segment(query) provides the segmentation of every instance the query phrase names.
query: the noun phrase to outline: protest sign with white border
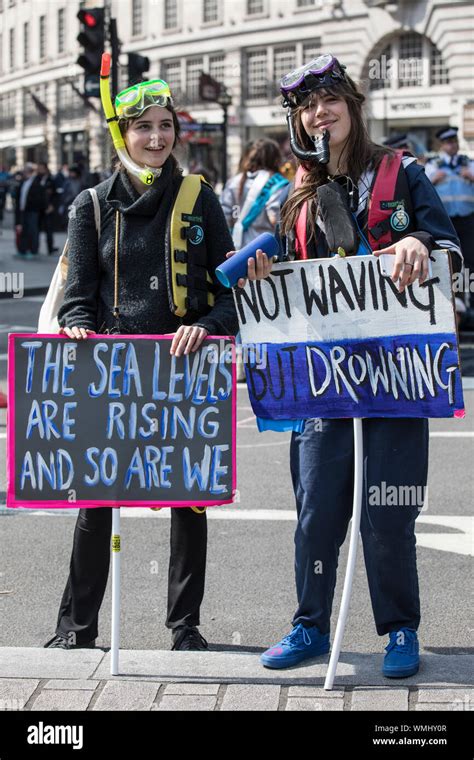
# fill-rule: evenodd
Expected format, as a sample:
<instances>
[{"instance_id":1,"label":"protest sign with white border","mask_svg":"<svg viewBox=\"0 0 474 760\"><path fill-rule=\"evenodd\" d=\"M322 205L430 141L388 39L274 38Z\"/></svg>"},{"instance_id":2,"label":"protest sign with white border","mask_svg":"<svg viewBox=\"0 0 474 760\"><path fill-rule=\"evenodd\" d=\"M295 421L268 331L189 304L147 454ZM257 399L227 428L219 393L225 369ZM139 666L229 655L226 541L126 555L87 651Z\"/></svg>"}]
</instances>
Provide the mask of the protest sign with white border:
<instances>
[{"instance_id":1,"label":"protest sign with white border","mask_svg":"<svg viewBox=\"0 0 474 760\"><path fill-rule=\"evenodd\" d=\"M250 400L256 416L268 419L292 419L358 417L440 417L463 416L464 407L449 257L447 251L432 251L430 275L422 285L417 281L400 292L375 255L286 262L274 265L270 276L265 280L247 283L244 289L234 288L234 296L239 320Z\"/></svg>"}]
</instances>

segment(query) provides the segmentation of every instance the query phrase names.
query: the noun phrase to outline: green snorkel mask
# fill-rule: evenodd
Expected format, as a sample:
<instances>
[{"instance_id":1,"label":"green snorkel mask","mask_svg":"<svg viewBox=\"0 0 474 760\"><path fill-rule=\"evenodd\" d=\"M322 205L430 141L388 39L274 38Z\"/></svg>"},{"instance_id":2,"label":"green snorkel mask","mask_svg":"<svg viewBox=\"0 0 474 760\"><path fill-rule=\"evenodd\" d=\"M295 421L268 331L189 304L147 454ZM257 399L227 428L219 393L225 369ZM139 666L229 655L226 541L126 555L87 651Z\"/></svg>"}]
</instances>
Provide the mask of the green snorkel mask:
<instances>
[{"instance_id":1,"label":"green snorkel mask","mask_svg":"<svg viewBox=\"0 0 474 760\"><path fill-rule=\"evenodd\" d=\"M125 142L119 127L119 121L138 117L148 108L156 105L164 107L173 103L169 86L162 80L154 80L140 83L127 88L117 95L115 101L115 109L112 103L109 84L111 59L110 54L104 53L102 57L100 80L100 87L101 101L112 138L114 146L122 163L130 173L137 177L148 186L153 184L154 180L161 175L162 168L143 167L133 161L127 151Z\"/></svg>"},{"instance_id":2,"label":"green snorkel mask","mask_svg":"<svg viewBox=\"0 0 474 760\"><path fill-rule=\"evenodd\" d=\"M163 80L157 79L130 86L119 93L115 99L115 111L119 119L137 118L148 108L155 105L163 107L173 103L170 90L168 84Z\"/></svg>"}]
</instances>

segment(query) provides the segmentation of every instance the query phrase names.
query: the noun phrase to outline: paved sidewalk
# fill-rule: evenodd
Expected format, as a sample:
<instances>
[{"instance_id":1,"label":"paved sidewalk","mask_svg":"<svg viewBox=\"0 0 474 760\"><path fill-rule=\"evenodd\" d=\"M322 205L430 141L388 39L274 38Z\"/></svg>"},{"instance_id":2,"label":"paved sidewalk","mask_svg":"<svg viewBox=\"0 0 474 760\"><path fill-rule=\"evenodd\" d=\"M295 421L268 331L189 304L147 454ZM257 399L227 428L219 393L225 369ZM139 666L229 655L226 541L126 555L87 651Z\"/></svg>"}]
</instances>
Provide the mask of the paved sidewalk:
<instances>
[{"instance_id":1,"label":"paved sidewalk","mask_svg":"<svg viewBox=\"0 0 474 760\"><path fill-rule=\"evenodd\" d=\"M474 709L474 694L471 658L467 655L454 656L423 654L421 671L412 678L389 682L380 675L381 656L342 652L333 691L325 691L323 685L329 656L317 658L309 665L282 671L263 669L258 654L237 652L188 652L121 650L120 655L120 676L110 676L110 653L100 649L67 651L38 648L0 648L0 710L75 710L79 711L116 710L141 711L256 711L465 711Z\"/></svg>"}]
</instances>

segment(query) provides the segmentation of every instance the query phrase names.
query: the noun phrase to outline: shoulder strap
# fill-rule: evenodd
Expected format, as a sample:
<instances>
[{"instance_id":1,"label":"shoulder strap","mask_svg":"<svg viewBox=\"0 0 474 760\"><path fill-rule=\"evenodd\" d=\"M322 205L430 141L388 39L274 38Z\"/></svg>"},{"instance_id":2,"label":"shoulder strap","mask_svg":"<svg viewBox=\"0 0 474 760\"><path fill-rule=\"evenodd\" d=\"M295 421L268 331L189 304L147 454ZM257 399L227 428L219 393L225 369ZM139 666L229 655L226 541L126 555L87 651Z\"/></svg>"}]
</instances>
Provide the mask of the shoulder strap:
<instances>
[{"instance_id":1,"label":"shoulder strap","mask_svg":"<svg viewBox=\"0 0 474 760\"><path fill-rule=\"evenodd\" d=\"M239 217L234 226L232 231L232 235L236 249L240 249L242 245L244 230L242 220L246 217L268 180L270 175L268 171L264 170L260 170L255 178L251 187L247 194L245 201L240 212Z\"/></svg>"},{"instance_id":2,"label":"shoulder strap","mask_svg":"<svg viewBox=\"0 0 474 760\"><path fill-rule=\"evenodd\" d=\"M288 180L279 173L277 172L268 179L246 216L242 218L242 225L245 232L259 215L276 192L279 191L288 184Z\"/></svg>"},{"instance_id":3,"label":"shoulder strap","mask_svg":"<svg viewBox=\"0 0 474 760\"><path fill-rule=\"evenodd\" d=\"M93 202L94 209L94 213L95 225L99 240L100 236L101 218L101 214L100 205L97 193L95 188L87 188L90 194Z\"/></svg>"},{"instance_id":4,"label":"shoulder strap","mask_svg":"<svg viewBox=\"0 0 474 760\"><path fill-rule=\"evenodd\" d=\"M402 151L397 151L394 156L385 154L375 174L373 186L371 190L368 211L368 227L369 243L372 250L378 249L390 244L392 238L389 220L395 209L388 207L382 208L383 202L393 201L395 197L395 190L399 173L402 163L403 155Z\"/></svg>"},{"instance_id":5,"label":"shoulder strap","mask_svg":"<svg viewBox=\"0 0 474 760\"><path fill-rule=\"evenodd\" d=\"M101 213L99 200L95 188L88 188L88 192L90 193L93 203L94 209L94 217L98 240L100 239L101 221ZM69 247L68 239L66 239L60 260L61 270L65 280L67 276L67 259Z\"/></svg>"}]
</instances>

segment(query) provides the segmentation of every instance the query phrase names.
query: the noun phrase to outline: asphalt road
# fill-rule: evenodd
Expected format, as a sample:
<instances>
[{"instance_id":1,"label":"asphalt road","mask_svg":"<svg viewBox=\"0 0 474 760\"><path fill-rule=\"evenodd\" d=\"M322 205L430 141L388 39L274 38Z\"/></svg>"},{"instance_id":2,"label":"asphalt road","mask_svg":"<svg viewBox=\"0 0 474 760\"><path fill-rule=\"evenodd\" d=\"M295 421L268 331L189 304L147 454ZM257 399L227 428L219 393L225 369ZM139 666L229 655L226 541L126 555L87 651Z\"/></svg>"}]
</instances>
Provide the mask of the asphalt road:
<instances>
[{"instance_id":1,"label":"asphalt road","mask_svg":"<svg viewBox=\"0 0 474 760\"><path fill-rule=\"evenodd\" d=\"M289 630L295 603L293 563L294 504L288 466L288 434L257 433L245 386L238 390L238 484L241 502L230 509L216 508L209 518L209 540L206 593L201 616L201 630L214 649L263 649ZM467 614L472 596L472 569L468 533L473 499L472 475L474 390L465 391L467 416L463 420L432 420L428 507L418 518L418 559L422 605L421 641L426 650L438 653L466 653L472 639L473 623ZM38 512L0 509L0 646L39 646L54 633L58 606L67 575L76 512ZM165 511L122 509L122 648L141 649L169 648L170 635L165 628L167 567L169 554L169 517ZM362 554L360 550L349 618L343 649L359 652L382 651L385 642L377 636L373 623ZM23 298L20 303L5 301L1 304L0 353L0 385L5 378L6 332L33 329L42 298ZM6 411L0 410L0 504L5 502L5 455ZM110 581L100 618L99 646L110 646ZM341 555L333 618L335 626L347 553L347 544Z\"/></svg>"}]
</instances>

